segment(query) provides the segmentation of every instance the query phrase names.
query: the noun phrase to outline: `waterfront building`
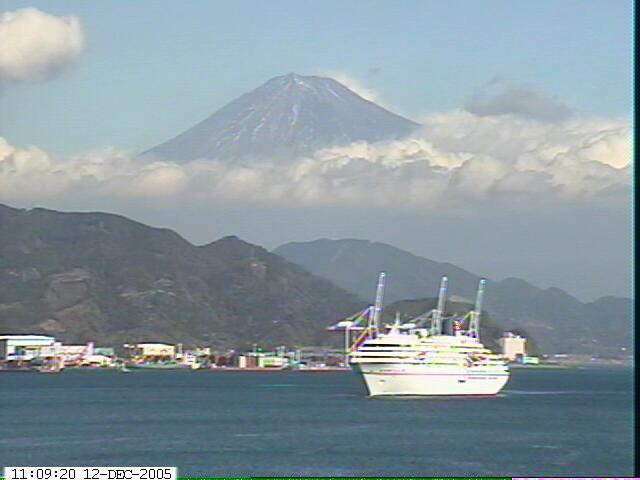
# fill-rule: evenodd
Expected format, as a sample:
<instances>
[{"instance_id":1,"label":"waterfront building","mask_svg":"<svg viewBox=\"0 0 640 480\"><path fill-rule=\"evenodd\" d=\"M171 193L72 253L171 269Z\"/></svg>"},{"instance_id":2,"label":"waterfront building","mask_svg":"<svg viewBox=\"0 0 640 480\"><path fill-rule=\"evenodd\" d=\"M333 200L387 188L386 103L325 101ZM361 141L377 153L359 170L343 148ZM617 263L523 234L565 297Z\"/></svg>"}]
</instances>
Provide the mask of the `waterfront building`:
<instances>
[{"instance_id":1,"label":"waterfront building","mask_svg":"<svg viewBox=\"0 0 640 480\"><path fill-rule=\"evenodd\" d=\"M57 359L65 366L110 366L113 362L114 352L113 348L95 347L93 341L86 344L74 345L65 345L60 342L54 342L53 344L40 349L38 353L38 357L44 360Z\"/></svg>"},{"instance_id":2,"label":"waterfront building","mask_svg":"<svg viewBox=\"0 0 640 480\"><path fill-rule=\"evenodd\" d=\"M535 365L539 364L539 358L534 356L530 356L523 354L517 354L516 357L516 363L527 365Z\"/></svg>"},{"instance_id":3,"label":"waterfront building","mask_svg":"<svg viewBox=\"0 0 640 480\"><path fill-rule=\"evenodd\" d=\"M172 345L160 343L139 343L132 346L132 357L141 359L168 360L176 360L176 347Z\"/></svg>"},{"instance_id":4,"label":"waterfront building","mask_svg":"<svg viewBox=\"0 0 640 480\"><path fill-rule=\"evenodd\" d=\"M94 355L101 355L107 357L111 357L111 358L115 357L115 352L114 348L110 347L94 347L93 351Z\"/></svg>"},{"instance_id":5,"label":"waterfront building","mask_svg":"<svg viewBox=\"0 0 640 480\"><path fill-rule=\"evenodd\" d=\"M99 354L94 354L82 358L80 362L80 366L94 366L109 367L114 365L114 360L112 356L108 356Z\"/></svg>"},{"instance_id":6,"label":"waterfront building","mask_svg":"<svg viewBox=\"0 0 640 480\"><path fill-rule=\"evenodd\" d=\"M254 368L277 369L283 368L290 364L290 359L285 355L277 353L267 353L249 352L242 355L238 355L234 357L235 362L234 363L237 368Z\"/></svg>"},{"instance_id":7,"label":"waterfront building","mask_svg":"<svg viewBox=\"0 0 640 480\"><path fill-rule=\"evenodd\" d=\"M281 368L285 367L288 363L288 359L284 357L279 356L267 355L262 355L258 357L258 367L263 368Z\"/></svg>"},{"instance_id":8,"label":"waterfront building","mask_svg":"<svg viewBox=\"0 0 640 480\"><path fill-rule=\"evenodd\" d=\"M92 341L86 344L74 345L65 345L60 342L55 342L54 345L41 351L41 356L60 356L70 359L68 360L79 358L83 356L93 355L94 354Z\"/></svg>"},{"instance_id":9,"label":"waterfront building","mask_svg":"<svg viewBox=\"0 0 640 480\"><path fill-rule=\"evenodd\" d=\"M0 361L30 361L40 356L42 350L51 347L55 344L55 337L36 335L2 335L0 338Z\"/></svg>"},{"instance_id":10,"label":"waterfront building","mask_svg":"<svg viewBox=\"0 0 640 480\"><path fill-rule=\"evenodd\" d=\"M209 347L196 347L194 354L198 357L209 357L211 354L211 348Z\"/></svg>"},{"instance_id":11,"label":"waterfront building","mask_svg":"<svg viewBox=\"0 0 640 480\"><path fill-rule=\"evenodd\" d=\"M525 346L526 342L526 338L511 332L506 332L499 340L499 344L501 348L501 353L502 357L510 361L514 361L518 355L526 355L526 350Z\"/></svg>"}]
</instances>

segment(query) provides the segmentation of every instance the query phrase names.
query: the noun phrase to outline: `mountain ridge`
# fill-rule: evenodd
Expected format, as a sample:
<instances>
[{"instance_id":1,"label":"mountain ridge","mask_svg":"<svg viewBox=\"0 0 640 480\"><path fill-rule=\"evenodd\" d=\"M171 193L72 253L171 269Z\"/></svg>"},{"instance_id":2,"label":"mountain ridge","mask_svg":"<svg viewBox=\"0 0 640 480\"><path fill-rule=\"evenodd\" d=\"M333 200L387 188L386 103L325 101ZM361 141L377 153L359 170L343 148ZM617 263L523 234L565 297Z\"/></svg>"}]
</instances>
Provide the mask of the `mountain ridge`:
<instances>
[{"instance_id":1,"label":"mountain ridge","mask_svg":"<svg viewBox=\"0 0 640 480\"><path fill-rule=\"evenodd\" d=\"M542 350L548 353L579 353L617 356L631 347L630 316L632 300L628 298L606 296L584 304L563 290L556 287L541 289L523 279L511 277L494 283L489 276L484 308L505 328L524 329L534 337ZM431 292L437 292L440 276L449 276L450 294L473 299L480 276L449 263L439 262L415 255L387 244L358 239L329 240L320 239L307 242L291 242L275 248L274 252L294 262L352 292L362 296L374 289L373 281L380 270L387 271L388 279L385 297L390 302L423 297Z\"/></svg>"},{"instance_id":2,"label":"mountain ridge","mask_svg":"<svg viewBox=\"0 0 640 480\"><path fill-rule=\"evenodd\" d=\"M117 346L123 343L148 340L210 345L217 348L248 348L253 342L266 346L282 344L324 344L335 341L325 330L327 325L365 307L366 302L261 247L230 236L199 246L192 245L173 230L150 227L122 216L97 212L60 212L44 209L22 210L0 205L0 331L7 333L33 333L50 334L66 342L85 342L90 340Z\"/></svg>"}]
</instances>

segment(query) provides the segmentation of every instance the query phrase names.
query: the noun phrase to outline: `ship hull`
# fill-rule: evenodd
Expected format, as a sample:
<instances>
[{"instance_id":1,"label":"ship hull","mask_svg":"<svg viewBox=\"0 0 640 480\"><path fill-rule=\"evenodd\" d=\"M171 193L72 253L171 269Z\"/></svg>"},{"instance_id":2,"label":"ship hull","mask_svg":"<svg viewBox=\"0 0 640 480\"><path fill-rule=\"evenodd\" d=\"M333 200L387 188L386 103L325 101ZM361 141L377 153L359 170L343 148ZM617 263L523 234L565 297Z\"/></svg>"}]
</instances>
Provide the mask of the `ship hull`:
<instances>
[{"instance_id":1,"label":"ship hull","mask_svg":"<svg viewBox=\"0 0 640 480\"><path fill-rule=\"evenodd\" d=\"M494 371L475 370L468 368L450 369L432 368L421 366L390 364L360 364L351 364L354 370L362 377L368 390L370 396L386 396L399 395L422 396L484 395L495 395L504 387L509 378L509 372L500 370Z\"/></svg>"}]
</instances>

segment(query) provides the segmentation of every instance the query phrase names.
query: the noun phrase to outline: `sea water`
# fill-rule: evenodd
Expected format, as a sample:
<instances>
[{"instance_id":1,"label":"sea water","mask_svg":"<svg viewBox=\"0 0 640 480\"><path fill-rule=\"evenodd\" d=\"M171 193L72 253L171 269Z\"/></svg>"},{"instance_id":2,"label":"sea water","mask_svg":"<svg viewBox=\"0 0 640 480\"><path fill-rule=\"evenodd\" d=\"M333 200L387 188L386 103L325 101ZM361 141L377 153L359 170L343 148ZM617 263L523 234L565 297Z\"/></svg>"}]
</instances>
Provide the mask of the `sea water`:
<instances>
[{"instance_id":1,"label":"sea water","mask_svg":"<svg viewBox=\"0 0 640 480\"><path fill-rule=\"evenodd\" d=\"M616 368L558 369L514 369L507 387L495 397L391 398L369 398L360 379L351 372L221 372L199 371L66 371L60 374L18 373L0 374L0 465L12 466L177 466L180 476L394 476L631 476L633 471L632 418L633 402L632 369Z\"/></svg>"}]
</instances>

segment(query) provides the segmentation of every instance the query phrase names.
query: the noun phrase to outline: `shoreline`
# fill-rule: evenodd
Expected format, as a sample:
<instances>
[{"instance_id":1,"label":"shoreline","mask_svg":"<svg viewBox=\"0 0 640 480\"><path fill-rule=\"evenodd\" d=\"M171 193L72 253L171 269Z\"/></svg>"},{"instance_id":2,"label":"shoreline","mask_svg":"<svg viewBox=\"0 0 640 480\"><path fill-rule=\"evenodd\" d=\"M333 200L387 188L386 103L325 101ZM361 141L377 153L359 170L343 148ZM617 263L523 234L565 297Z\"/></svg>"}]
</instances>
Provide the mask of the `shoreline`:
<instances>
[{"instance_id":1,"label":"shoreline","mask_svg":"<svg viewBox=\"0 0 640 480\"><path fill-rule=\"evenodd\" d=\"M244 368L236 367L226 367L221 367L208 368L204 367L196 369L186 368L164 369L131 369L130 371L150 371L179 370L193 372L205 372L220 373L227 372L231 373L236 372L257 372L261 373L274 372L346 372L351 371L351 367L319 367L297 368L255 367L248 367ZM532 370L575 369L598 368L619 368L626 369L634 367L632 363L624 362L569 362L565 363L555 363L525 364L513 363L508 365L510 370ZM35 368L4 368L0 366L0 373L49 373L80 372L84 373L100 371L109 372L118 372L121 370L117 367L66 367L59 372L42 372Z\"/></svg>"},{"instance_id":2,"label":"shoreline","mask_svg":"<svg viewBox=\"0 0 640 480\"><path fill-rule=\"evenodd\" d=\"M634 365L631 363L588 363L576 363L554 364L523 365L521 364L510 364L509 369L551 369L584 368L630 368Z\"/></svg>"},{"instance_id":3,"label":"shoreline","mask_svg":"<svg viewBox=\"0 0 640 480\"><path fill-rule=\"evenodd\" d=\"M201 368L194 371L221 372L291 372L312 372L335 371L350 371L350 367L331 367L313 368L293 369L285 368L251 367L247 368L233 367L220 367L216 368Z\"/></svg>"}]
</instances>

